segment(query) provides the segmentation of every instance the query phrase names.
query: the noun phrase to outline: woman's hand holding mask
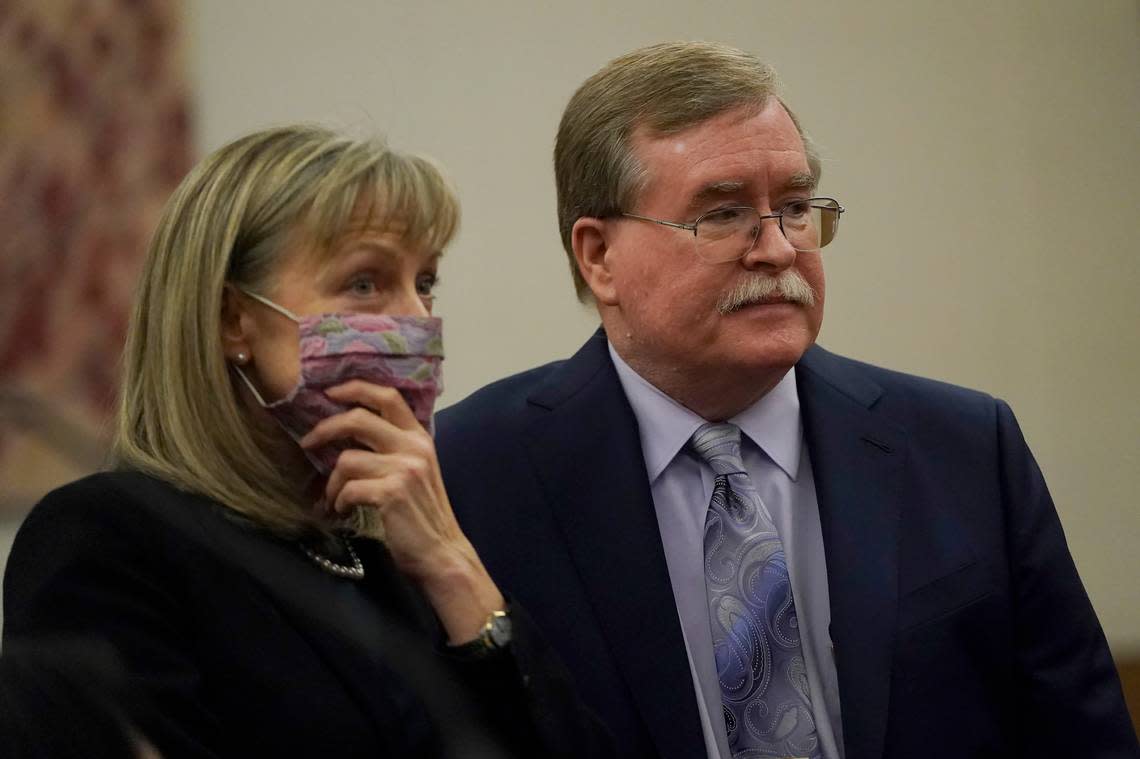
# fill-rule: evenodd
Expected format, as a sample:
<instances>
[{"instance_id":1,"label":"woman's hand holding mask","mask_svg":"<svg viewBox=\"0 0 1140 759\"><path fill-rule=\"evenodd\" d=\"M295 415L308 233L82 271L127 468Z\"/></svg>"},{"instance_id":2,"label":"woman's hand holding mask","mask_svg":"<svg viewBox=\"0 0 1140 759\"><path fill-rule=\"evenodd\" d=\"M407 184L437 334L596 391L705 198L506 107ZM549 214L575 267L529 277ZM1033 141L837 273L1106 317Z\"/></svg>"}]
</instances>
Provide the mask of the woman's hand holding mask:
<instances>
[{"instance_id":1,"label":"woman's hand holding mask","mask_svg":"<svg viewBox=\"0 0 1140 759\"><path fill-rule=\"evenodd\" d=\"M326 509L342 516L357 508L376 508L385 529L385 543L398 568L421 587L432 604L453 644L475 639L491 611L504 609L505 601L456 521L442 479L432 439L396 389L356 380L326 389L327 396L340 403L356 405L351 410L324 419L299 441L303 448L312 449L337 440L351 440L365 447L341 451L325 488Z\"/></svg>"}]
</instances>

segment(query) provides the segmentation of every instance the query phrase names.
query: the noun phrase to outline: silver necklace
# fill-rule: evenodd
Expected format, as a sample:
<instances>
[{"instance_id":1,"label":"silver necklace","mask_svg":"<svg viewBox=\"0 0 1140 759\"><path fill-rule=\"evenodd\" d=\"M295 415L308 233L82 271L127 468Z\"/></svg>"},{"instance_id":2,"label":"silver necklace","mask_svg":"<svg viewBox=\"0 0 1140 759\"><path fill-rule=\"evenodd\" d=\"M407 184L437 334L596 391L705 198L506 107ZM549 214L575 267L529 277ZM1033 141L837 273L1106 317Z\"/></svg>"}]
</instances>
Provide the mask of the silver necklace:
<instances>
[{"instance_id":1,"label":"silver necklace","mask_svg":"<svg viewBox=\"0 0 1140 759\"><path fill-rule=\"evenodd\" d=\"M350 541L346 538L341 538L343 543L352 561L351 565L342 564L334 561L318 552L303 542L298 543L301 549L319 568L335 576L358 581L363 579L365 573L363 564L354 549Z\"/></svg>"}]
</instances>

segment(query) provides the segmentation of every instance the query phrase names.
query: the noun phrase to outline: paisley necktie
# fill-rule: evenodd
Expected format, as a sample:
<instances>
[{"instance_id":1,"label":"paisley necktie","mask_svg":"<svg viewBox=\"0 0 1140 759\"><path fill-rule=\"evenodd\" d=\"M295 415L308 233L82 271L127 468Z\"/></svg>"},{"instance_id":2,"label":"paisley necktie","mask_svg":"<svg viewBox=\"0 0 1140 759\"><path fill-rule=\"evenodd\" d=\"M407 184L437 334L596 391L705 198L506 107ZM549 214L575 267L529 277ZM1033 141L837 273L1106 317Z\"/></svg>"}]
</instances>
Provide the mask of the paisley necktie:
<instances>
[{"instance_id":1,"label":"paisley necktie","mask_svg":"<svg viewBox=\"0 0 1140 759\"><path fill-rule=\"evenodd\" d=\"M744 469L740 451L740 429L733 424L708 422L695 432L688 445L716 473L714 488L705 523L704 563L713 645L728 739L733 758L822 757L811 708L810 695L797 618L783 544L751 478Z\"/></svg>"}]
</instances>

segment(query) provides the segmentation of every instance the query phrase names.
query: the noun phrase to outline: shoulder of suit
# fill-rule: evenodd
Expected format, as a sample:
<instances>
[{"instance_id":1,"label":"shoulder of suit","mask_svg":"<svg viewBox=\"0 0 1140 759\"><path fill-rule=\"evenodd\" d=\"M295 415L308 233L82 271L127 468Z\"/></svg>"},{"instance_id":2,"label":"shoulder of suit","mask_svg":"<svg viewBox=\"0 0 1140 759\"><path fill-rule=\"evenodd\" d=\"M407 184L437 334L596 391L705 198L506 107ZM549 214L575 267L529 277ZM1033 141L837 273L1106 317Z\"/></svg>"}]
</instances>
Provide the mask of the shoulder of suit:
<instances>
[{"instance_id":1,"label":"shoulder of suit","mask_svg":"<svg viewBox=\"0 0 1140 759\"><path fill-rule=\"evenodd\" d=\"M849 394L862 393L866 395L869 387L877 387L879 396L887 403L903 402L962 408L993 409L996 399L990 394L943 381L886 368L839 355L814 345L797 366L797 374L808 373Z\"/></svg>"},{"instance_id":2,"label":"shoulder of suit","mask_svg":"<svg viewBox=\"0 0 1140 759\"><path fill-rule=\"evenodd\" d=\"M207 534L232 522L238 530L237 522L229 518L226 509L208 498L181 490L166 481L135 471L108 471L90 475L51 491L30 512L21 530L66 529L108 530L155 544L161 543L165 535L200 536L204 542L208 542Z\"/></svg>"},{"instance_id":3,"label":"shoulder of suit","mask_svg":"<svg viewBox=\"0 0 1140 759\"><path fill-rule=\"evenodd\" d=\"M490 383L461 400L441 410L436 417L437 426L444 435L454 432L461 428L480 427L485 424L498 424L510 417L523 413L526 408L528 399L536 390L544 385L547 380L566 361L556 361L515 374Z\"/></svg>"},{"instance_id":4,"label":"shoulder of suit","mask_svg":"<svg viewBox=\"0 0 1140 759\"><path fill-rule=\"evenodd\" d=\"M119 506L128 505L144 512L160 514L170 511L177 503L190 500L212 503L201 496L182 491L167 481L137 471L126 470L96 472L55 489L47 494L40 503L57 507L101 511L113 504Z\"/></svg>"}]
</instances>

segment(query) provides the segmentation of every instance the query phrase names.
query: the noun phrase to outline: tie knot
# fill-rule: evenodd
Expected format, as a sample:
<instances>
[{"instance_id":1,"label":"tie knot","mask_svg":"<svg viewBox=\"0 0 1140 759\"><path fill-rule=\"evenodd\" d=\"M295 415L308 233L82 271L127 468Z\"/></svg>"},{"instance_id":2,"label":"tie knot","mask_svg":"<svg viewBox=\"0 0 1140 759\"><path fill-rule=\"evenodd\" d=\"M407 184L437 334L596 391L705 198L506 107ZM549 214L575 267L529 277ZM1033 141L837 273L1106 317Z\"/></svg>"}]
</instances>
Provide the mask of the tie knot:
<instances>
[{"instance_id":1,"label":"tie knot","mask_svg":"<svg viewBox=\"0 0 1140 759\"><path fill-rule=\"evenodd\" d=\"M728 423L706 423L696 430L690 439L689 446L701 459L708 463L717 475L745 472L740 451L740 429L735 425Z\"/></svg>"}]
</instances>

